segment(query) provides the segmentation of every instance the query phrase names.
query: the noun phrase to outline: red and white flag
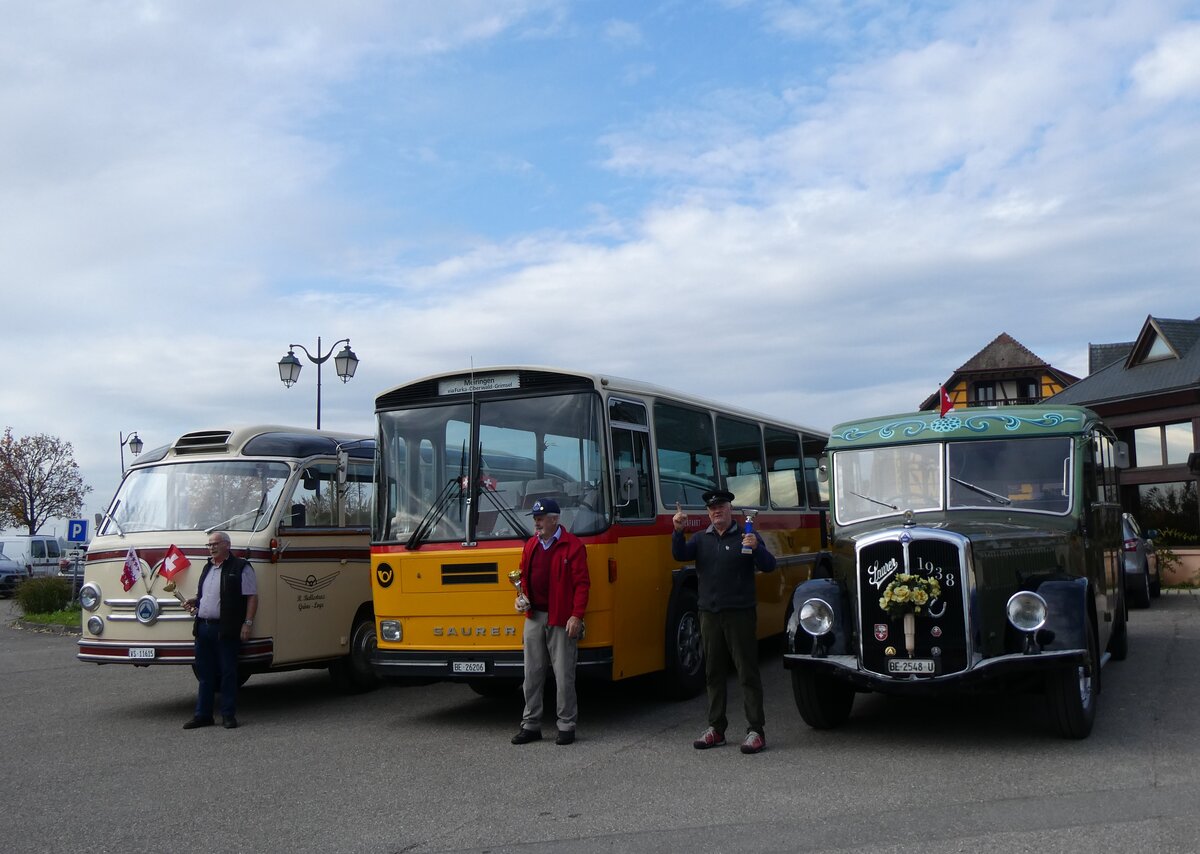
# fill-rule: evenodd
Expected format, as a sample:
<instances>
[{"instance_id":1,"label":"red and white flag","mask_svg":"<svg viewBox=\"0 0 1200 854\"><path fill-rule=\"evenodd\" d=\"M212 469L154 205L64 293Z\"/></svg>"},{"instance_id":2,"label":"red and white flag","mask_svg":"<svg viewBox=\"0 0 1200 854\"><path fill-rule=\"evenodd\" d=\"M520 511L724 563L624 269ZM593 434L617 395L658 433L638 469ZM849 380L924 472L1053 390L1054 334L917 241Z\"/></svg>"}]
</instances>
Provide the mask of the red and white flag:
<instances>
[{"instance_id":1,"label":"red and white flag","mask_svg":"<svg viewBox=\"0 0 1200 854\"><path fill-rule=\"evenodd\" d=\"M945 417L946 414L954 408L954 404L943 386L939 386L940 400L940 417Z\"/></svg>"},{"instance_id":2,"label":"red and white flag","mask_svg":"<svg viewBox=\"0 0 1200 854\"><path fill-rule=\"evenodd\" d=\"M169 548L164 558L159 570L160 575L168 580L172 580L175 575L187 569L190 565L190 561L176 545L172 544Z\"/></svg>"},{"instance_id":3,"label":"red and white flag","mask_svg":"<svg viewBox=\"0 0 1200 854\"><path fill-rule=\"evenodd\" d=\"M141 573L140 561L137 555L135 548L130 547L128 551L123 570L120 579L125 592L131 591Z\"/></svg>"}]
</instances>

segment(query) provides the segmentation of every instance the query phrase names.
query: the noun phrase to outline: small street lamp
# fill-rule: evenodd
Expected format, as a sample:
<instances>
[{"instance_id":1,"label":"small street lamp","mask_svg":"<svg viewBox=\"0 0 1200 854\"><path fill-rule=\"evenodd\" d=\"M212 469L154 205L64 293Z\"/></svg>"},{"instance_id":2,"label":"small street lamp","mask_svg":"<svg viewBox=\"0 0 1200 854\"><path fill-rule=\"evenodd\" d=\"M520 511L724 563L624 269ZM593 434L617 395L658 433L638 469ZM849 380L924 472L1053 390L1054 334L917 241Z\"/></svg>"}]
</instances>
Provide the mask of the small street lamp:
<instances>
[{"instance_id":1,"label":"small street lamp","mask_svg":"<svg viewBox=\"0 0 1200 854\"><path fill-rule=\"evenodd\" d=\"M128 437L119 431L122 476L125 473L124 450L127 445L134 456L139 455L143 449L144 445L143 441L137 436L137 431L133 431Z\"/></svg>"},{"instance_id":2,"label":"small street lamp","mask_svg":"<svg viewBox=\"0 0 1200 854\"><path fill-rule=\"evenodd\" d=\"M345 384L353 377L359 361L351 349L348 338L341 339L333 344L327 353L321 354L321 338L317 337L316 356L312 355L302 344L289 344L289 350L279 361L278 366L281 381L289 388L298 381L302 364L293 351L298 348L304 352L309 361L317 365L316 428L321 429L321 392L322 388L321 365L332 356L335 348L340 344L346 344L334 359L337 374Z\"/></svg>"}]
</instances>

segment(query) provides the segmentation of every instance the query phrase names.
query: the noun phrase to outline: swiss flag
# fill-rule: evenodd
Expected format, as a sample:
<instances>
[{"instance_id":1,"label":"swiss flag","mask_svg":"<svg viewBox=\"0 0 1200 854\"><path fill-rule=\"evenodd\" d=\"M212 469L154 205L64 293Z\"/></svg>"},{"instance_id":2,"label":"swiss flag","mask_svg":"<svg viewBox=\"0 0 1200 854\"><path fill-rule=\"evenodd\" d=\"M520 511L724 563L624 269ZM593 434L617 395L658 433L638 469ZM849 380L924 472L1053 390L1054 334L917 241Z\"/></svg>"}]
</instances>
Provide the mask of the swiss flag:
<instances>
[{"instance_id":1,"label":"swiss flag","mask_svg":"<svg viewBox=\"0 0 1200 854\"><path fill-rule=\"evenodd\" d=\"M159 570L160 574L169 581L177 574L187 569L190 565L190 561L176 545L172 544L169 548L164 558Z\"/></svg>"},{"instance_id":2,"label":"swiss flag","mask_svg":"<svg viewBox=\"0 0 1200 854\"><path fill-rule=\"evenodd\" d=\"M120 581L125 592L130 591L135 584L137 579L140 575L140 561L134 548L130 547L128 551L123 570L120 577Z\"/></svg>"},{"instance_id":3,"label":"swiss flag","mask_svg":"<svg viewBox=\"0 0 1200 854\"><path fill-rule=\"evenodd\" d=\"M939 386L940 402L940 417L945 417L946 414L954 408L954 404L943 386Z\"/></svg>"}]
</instances>

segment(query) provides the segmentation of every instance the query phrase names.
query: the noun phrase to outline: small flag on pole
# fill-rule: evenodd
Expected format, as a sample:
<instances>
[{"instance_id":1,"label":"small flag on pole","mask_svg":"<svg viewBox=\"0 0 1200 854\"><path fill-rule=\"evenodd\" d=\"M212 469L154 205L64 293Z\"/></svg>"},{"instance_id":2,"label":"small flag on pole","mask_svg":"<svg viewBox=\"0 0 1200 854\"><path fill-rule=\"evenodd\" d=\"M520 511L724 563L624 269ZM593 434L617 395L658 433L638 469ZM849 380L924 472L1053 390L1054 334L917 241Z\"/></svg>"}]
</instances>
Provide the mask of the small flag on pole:
<instances>
[{"instance_id":1,"label":"small flag on pole","mask_svg":"<svg viewBox=\"0 0 1200 854\"><path fill-rule=\"evenodd\" d=\"M940 417L945 417L947 413L954 408L954 404L943 386L939 386L940 400Z\"/></svg>"},{"instance_id":2,"label":"small flag on pole","mask_svg":"<svg viewBox=\"0 0 1200 854\"><path fill-rule=\"evenodd\" d=\"M190 561L176 545L172 544L169 548L164 558L159 571L162 576L168 580L172 580L175 575L187 569L190 565Z\"/></svg>"},{"instance_id":3,"label":"small flag on pole","mask_svg":"<svg viewBox=\"0 0 1200 854\"><path fill-rule=\"evenodd\" d=\"M120 581L125 592L131 591L137 580L140 575L140 561L137 555L135 548L130 547L128 551Z\"/></svg>"}]
</instances>

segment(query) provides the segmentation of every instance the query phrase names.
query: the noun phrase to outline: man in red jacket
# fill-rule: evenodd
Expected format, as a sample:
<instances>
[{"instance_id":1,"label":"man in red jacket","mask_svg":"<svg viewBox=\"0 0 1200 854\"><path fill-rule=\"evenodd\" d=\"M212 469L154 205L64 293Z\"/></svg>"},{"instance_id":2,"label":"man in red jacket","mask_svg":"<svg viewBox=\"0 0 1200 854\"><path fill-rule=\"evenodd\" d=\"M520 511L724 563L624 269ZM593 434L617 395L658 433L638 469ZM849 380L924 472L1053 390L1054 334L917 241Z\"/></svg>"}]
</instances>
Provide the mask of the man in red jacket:
<instances>
[{"instance_id":1,"label":"man in red jacket","mask_svg":"<svg viewBox=\"0 0 1200 854\"><path fill-rule=\"evenodd\" d=\"M519 731L512 739L512 744L524 744L542 739L543 692L548 667L553 667L557 688L557 745L568 745L574 742L577 717L575 674L579 640L582 636L590 584L585 547L579 539L559 525L560 507L553 499L541 499L535 503L529 515L533 516L535 535L525 544L520 563L522 589L515 606L526 615L523 637L525 706Z\"/></svg>"}]
</instances>

